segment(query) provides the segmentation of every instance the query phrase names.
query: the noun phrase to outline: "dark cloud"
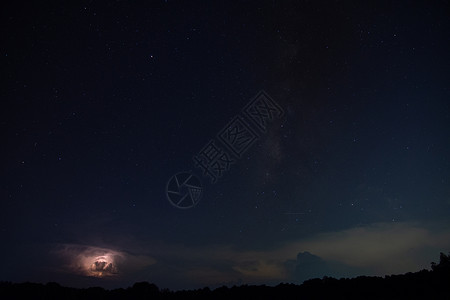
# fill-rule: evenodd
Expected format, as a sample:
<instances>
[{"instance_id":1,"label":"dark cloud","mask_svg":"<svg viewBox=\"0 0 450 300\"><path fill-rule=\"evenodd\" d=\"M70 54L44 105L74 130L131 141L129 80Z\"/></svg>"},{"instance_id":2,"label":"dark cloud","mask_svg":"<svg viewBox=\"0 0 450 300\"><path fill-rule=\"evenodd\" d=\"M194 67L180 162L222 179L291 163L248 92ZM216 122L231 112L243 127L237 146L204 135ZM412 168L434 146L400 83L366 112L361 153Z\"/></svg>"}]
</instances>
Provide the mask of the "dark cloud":
<instances>
[{"instance_id":1,"label":"dark cloud","mask_svg":"<svg viewBox=\"0 0 450 300\"><path fill-rule=\"evenodd\" d=\"M195 247L165 244L158 244L159 251L153 255L159 261L147 269L152 278L168 281L177 279L178 287L193 286L200 287L206 285L212 286L227 282L243 282L254 284L276 284L280 282L292 282L299 283L311 278L329 276L338 278L358 276L362 274L373 275L397 274L429 267L429 263L440 250L448 248L449 230L437 231L411 223L398 223L392 222L374 224L343 230L313 235L308 238L300 238L275 247L269 246L264 249L251 250L233 247L229 245L214 245Z\"/></svg>"},{"instance_id":2,"label":"dark cloud","mask_svg":"<svg viewBox=\"0 0 450 300\"><path fill-rule=\"evenodd\" d=\"M318 256L306 251L307 252L298 252L296 260L290 260L285 263L286 267L290 269L291 277L294 282L299 283L312 278L320 278L327 276L338 278L345 277L352 277L361 274L361 268L352 267L338 262L325 260Z\"/></svg>"}]
</instances>

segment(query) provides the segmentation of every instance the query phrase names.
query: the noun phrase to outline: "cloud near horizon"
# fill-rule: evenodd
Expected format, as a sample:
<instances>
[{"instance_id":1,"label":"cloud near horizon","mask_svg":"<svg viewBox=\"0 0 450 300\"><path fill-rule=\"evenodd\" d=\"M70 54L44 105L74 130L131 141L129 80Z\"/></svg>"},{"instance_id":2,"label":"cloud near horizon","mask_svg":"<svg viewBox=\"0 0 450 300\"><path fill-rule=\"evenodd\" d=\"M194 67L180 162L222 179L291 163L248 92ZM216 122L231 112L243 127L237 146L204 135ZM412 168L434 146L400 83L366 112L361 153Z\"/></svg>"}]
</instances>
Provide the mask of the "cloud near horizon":
<instances>
[{"instance_id":1,"label":"cloud near horizon","mask_svg":"<svg viewBox=\"0 0 450 300\"><path fill-rule=\"evenodd\" d=\"M167 245L163 260L170 267L175 267L179 273L180 280L186 280L190 283L196 282L198 286L220 284L227 282L239 282L253 284L288 282L300 283L304 280L309 278L326 276L343 277L353 277L359 275L368 275L379 276L417 271L429 267L431 262L437 260L440 252L450 251L450 229L438 231L422 227L414 223L393 223L377 223L335 232L322 233L315 236L286 243L274 250L260 251L249 251L237 250L229 245L219 245L200 248ZM177 264L171 258L176 257Z\"/></svg>"},{"instance_id":2,"label":"cloud near horizon","mask_svg":"<svg viewBox=\"0 0 450 300\"><path fill-rule=\"evenodd\" d=\"M289 282L300 283L309 278L328 276L338 277L353 277L359 275L384 275L418 271L430 267L430 262L438 260L439 252L448 252L450 248L450 229L438 231L422 227L414 223L396 223L379 223L333 232L318 234L311 237L288 242L275 249L264 251L239 250L230 245L213 245L201 247L191 247L153 242L153 252L138 255L123 251L91 246L69 245L60 245L57 252L66 259L67 264L64 270L78 275L127 280L134 280L136 272L140 274L139 280L145 280L163 287L176 288L247 284L277 284L281 282ZM137 248L141 250L147 248L142 244Z\"/></svg>"},{"instance_id":3,"label":"cloud near horizon","mask_svg":"<svg viewBox=\"0 0 450 300\"><path fill-rule=\"evenodd\" d=\"M363 268L372 275L381 275L406 272L429 268L432 259L437 259L439 252L445 252L450 250L450 229L438 231L423 227L413 223L393 223L378 223L367 226L353 228L341 231L320 234L312 238L290 244L287 249L296 249L300 247L327 260L341 263L352 267Z\"/></svg>"}]
</instances>

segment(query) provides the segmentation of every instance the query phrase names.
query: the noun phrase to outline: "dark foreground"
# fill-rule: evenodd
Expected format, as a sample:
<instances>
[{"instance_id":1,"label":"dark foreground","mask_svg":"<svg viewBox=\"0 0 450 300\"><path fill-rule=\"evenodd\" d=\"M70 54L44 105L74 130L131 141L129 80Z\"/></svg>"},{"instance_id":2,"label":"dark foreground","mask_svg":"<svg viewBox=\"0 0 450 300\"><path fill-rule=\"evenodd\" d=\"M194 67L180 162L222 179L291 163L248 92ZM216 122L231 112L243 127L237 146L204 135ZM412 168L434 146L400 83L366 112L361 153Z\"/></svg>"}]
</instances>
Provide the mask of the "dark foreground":
<instances>
[{"instance_id":1,"label":"dark foreground","mask_svg":"<svg viewBox=\"0 0 450 300\"><path fill-rule=\"evenodd\" d=\"M146 282L136 283L131 287L124 289L107 290L97 287L82 289L63 287L56 283L39 284L33 283L18 283L0 282L0 299L138 299L450 299L450 256L441 253L440 264L432 264L432 271L424 270L414 273L381 277L372 277L362 276L350 279L336 279L328 277L309 280L300 285L290 284L280 284L274 287L264 286L251 286L245 285L237 287L223 287L212 290L208 288L194 290L173 292L165 289L161 290L155 285Z\"/></svg>"}]
</instances>

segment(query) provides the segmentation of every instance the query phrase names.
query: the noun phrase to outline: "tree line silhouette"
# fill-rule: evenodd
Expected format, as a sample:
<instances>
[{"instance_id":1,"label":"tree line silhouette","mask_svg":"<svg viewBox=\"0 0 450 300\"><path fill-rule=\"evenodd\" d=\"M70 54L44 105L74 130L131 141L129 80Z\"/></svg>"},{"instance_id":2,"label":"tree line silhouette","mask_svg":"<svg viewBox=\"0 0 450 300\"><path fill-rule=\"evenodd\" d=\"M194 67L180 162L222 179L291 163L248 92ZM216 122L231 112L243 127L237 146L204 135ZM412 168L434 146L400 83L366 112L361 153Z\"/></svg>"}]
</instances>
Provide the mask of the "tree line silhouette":
<instances>
[{"instance_id":1,"label":"tree line silhouette","mask_svg":"<svg viewBox=\"0 0 450 300\"><path fill-rule=\"evenodd\" d=\"M65 287L53 282L45 284L0 282L0 299L93 299L97 300L106 299L217 299L362 299L450 299L450 254L440 253L440 263L431 263L431 270L423 270L418 272L380 277L362 276L350 279L346 278L337 279L330 277L316 278L305 281L301 285L282 283L274 287L263 285L256 286L252 285L246 285L229 287L225 286L212 290L207 287L202 289L177 291L171 291L167 289L160 289L154 284L143 282L135 283L132 287L107 290L100 287L94 287L83 289Z\"/></svg>"}]
</instances>

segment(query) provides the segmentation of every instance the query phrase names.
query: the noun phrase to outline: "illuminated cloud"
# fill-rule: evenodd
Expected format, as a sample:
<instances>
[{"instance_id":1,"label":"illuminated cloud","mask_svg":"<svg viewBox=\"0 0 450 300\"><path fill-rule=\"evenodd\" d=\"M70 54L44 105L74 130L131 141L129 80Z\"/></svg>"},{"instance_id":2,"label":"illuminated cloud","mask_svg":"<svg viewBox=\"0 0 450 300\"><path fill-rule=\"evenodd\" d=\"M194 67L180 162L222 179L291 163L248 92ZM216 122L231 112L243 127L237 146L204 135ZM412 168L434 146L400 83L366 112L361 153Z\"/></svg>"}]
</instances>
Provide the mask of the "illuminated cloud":
<instances>
[{"instance_id":1,"label":"illuminated cloud","mask_svg":"<svg viewBox=\"0 0 450 300\"><path fill-rule=\"evenodd\" d=\"M65 262L64 266L64 270L68 272L85 276L104 278L102 277L112 277L122 275L125 273L131 273L139 269L146 267L156 262L153 258L141 255L134 255L124 252L111 249L91 246L69 244L65 244L57 247L56 253L63 258Z\"/></svg>"}]
</instances>

